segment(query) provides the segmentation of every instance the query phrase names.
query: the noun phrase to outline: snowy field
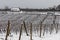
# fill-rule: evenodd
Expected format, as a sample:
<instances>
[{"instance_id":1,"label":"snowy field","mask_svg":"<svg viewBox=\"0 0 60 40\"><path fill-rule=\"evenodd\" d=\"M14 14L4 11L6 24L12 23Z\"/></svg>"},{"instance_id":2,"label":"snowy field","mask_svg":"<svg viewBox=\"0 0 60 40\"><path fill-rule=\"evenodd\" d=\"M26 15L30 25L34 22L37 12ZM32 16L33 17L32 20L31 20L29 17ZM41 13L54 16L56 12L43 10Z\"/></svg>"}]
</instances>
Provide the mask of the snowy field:
<instances>
[{"instance_id":1,"label":"snowy field","mask_svg":"<svg viewBox=\"0 0 60 40\"><path fill-rule=\"evenodd\" d=\"M32 39L35 40L60 40L60 32L57 33L57 34L54 32L51 33L53 34L45 33L45 35L41 37L38 36L40 35L36 35L36 34L32 36ZM8 36L8 40L18 40L19 38L19 33L15 34L16 33L12 33ZM22 33L21 40L30 40L30 36L26 36L26 34L24 33ZM4 40L5 38L5 33L0 33L0 40ZM34 34L34 33L33 32L33 34Z\"/></svg>"},{"instance_id":2,"label":"snowy field","mask_svg":"<svg viewBox=\"0 0 60 40\"><path fill-rule=\"evenodd\" d=\"M25 21L26 23L27 30L29 34L29 27L28 26L29 26L29 23L32 22L33 26L32 26L32 29L33 29L33 36L32 36L33 38L32 38L33 40L60 40L60 37L59 36L60 36L60 31L59 30L60 30L60 16L59 15L60 15L60 12L55 12L56 18L55 23L58 24L58 33L56 33L54 28L55 26L52 26L53 27L53 32L50 34L48 29L48 33L45 33L45 35L43 36L43 31L42 31L42 37L39 36L40 35L40 32L39 31L38 32L36 30L39 30L39 24L43 19L46 15L49 12L23 12L23 13L20 13L20 12L0 12L0 29L6 29L7 24L8 20L10 20L11 26L10 27L11 28L11 31L14 31L14 32L11 32L11 34L9 35L8 40L18 40L19 39L19 32L16 34L15 31L18 30L19 31L20 24L22 23L22 21ZM50 24L53 24L54 16L53 15L50 15L46 18L46 20L44 20L43 24L48 24L46 25L46 28L50 28L51 26ZM21 40L30 40L30 36L26 36L26 34L24 32L22 34ZM0 32L0 40L4 40L6 35L6 33L3 32ZM36 28L37 28L37 29ZM3 30L2 30L3 31ZM34 30L35 30L35 31Z\"/></svg>"}]
</instances>

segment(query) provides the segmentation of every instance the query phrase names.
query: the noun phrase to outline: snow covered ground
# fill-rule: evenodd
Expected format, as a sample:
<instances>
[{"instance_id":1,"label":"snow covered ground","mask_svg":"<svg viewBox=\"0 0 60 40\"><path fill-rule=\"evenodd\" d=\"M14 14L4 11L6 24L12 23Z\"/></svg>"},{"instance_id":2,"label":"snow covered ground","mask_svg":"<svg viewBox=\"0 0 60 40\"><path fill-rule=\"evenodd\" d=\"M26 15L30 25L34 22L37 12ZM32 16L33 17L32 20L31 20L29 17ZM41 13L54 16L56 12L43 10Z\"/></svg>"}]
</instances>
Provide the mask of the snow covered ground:
<instances>
[{"instance_id":1,"label":"snow covered ground","mask_svg":"<svg viewBox=\"0 0 60 40\"><path fill-rule=\"evenodd\" d=\"M32 39L35 40L60 40L60 32L56 33L54 32L53 31L51 35L48 31L48 33L45 33L45 35L41 37L38 37L40 36L33 33ZM19 31L16 35L15 31L14 33L12 33L8 36L8 40L18 40L19 38ZM26 36L26 35L23 31L21 38L21 40L30 40L30 36ZM5 33L0 33L0 40L4 40L5 38Z\"/></svg>"},{"instance_id":2,"label":"snow covered ground","mask_svg":"<svg viewBox=\"0 0 60 40\"><path fill-rule=\"evenodd\" d=\"M43 14L45 14L45 12L26 12L26 13L18 13L18 12L8 12L7 14L3 14L0 12L0 28L1 28L3 29L6 28L7 22L8 20L11 20L11 27L13 27L12 29L14 29L15 30L17 28L18 29L20 25L21 22L21 20L24 20L25 22L32 22L33 24L35 24L35 25L33 25L33 29L35 26L38 27L38 26L36 26L36 24L39 24L40 21L42 20L46 15L39 15L41 13L41 14L43 13ZM52 32L52 34L49 33L49 32L48 33L45 33L45 35L44 36L42 35L42 37L39 37L39 34L40 32L37 33L35 32L35 34L33 30L33 36L32 36L33 38L32 38L33 40L60 40L60 31L56 34L56 32L54 31ZM15 32L12 32L11 35L8 37L8 40L18 40L19 39L19 31L17 35ZM45 24L52 24L53 23L53 16L48 16L47 19L43 23L43 24L45 23ZM30 40L30 36L26 36L26 34L24 33L22 34L21 40ZM4 33L2 32L2 33L0 32L0 40L4 40L5 39L6 33ZM56 18L56 23L60 23L60 16L57 16L57 18ZM60 12L59 13L58 12L56 12L56 15L60 15ZM58 25L59 30L60 30L60 24ZM48 25L48 27L51 27ZM3 28L3 27L5 27ZM55 27L55 26L54 26ZM15 27L15 28L14 28ZM43 34L43 33L42 34Z\"/></svg>"}]
</instances>

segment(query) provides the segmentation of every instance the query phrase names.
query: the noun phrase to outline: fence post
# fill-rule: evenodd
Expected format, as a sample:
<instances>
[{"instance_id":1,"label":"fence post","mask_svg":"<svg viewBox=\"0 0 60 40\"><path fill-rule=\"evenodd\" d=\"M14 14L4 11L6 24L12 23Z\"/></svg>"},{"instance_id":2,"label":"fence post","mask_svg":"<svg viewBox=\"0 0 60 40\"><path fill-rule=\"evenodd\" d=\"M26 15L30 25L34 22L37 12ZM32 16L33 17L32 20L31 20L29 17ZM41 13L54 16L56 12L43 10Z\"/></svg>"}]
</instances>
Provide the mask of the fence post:
<instances>
[{"instance_id":1,"label":"fence post","mask_svg":"<svg viewBox=\"0 0 60 40\"><path fill-rule=\"evenodd\" d=\"M47 14L40 23L40 38L41 36L42 28L42 24L48 16L48 14Z\"/></svg>"},{"instance_id":2,"label":"fence post","mask_svg":"<svg viewBox=\"0 0 60 40\"><path fill-rule=\"evenodd\" d=\"M42 27L42 22L40 25L40 36L41 38Z\"/></svg>"},{"instance_id":3,"label":"fence post","mask_svg":"<svg viewBox=\"0 0 60 40\"><path fill-rule=\"evenodd\" d=\"M6 30L7 32L6 31L6 36L5 40L7 40L8 35L9 37L10 29L10 21L8 19L8 25Z\"/></svg>"},{"instance_id":4,"label":"fence post","mask_svg":"<svg viewBox=\"0 0 60 40\"><path fill-rule=\"evenodd\" d=\"M28 35L26 25L24 20L23 23L25 30L27 37Z\"/></svg>"},{"instance_id":5,"label":"fence post","mask_svg":"<svg viewBox=\"0 0 60 40\"><path fill-rule=\"evenodd\" d=\"M53 30L53 25L55 24L51 24L50 30L50 34L51 34Z\"/></svg>"},{"instance_id":6,"label":"fence post","mask_svg":"<svg viewBox=\"0 0 60 40\"><path fill-rule=\"evenodd\" d=\"M58 25L57 23L56 32L57 34L58 32Z\"/></svg>"},{"instance_id":7,"label":"fence post","mask_svg":"<svg viewBox=\"0 0 60 40\"><path fill-rule=\"evenodd\" d=\"M32 22L30 25L30 40L32 40Z\"/></svg>"},{"instance_id":8,"label":"fence post","mask_svg":"<svg viewBox=\"0 0 60 40\"><path fill-rule=\"evenodd\" d=\"M38 32L38 26L37 28L37 34Z\"/></svg>"},{"instance_id":9,"label":"fence post","mask_svg":"<svg viewBox=\"0 0 60 40\"><path fill-rule=\"evenodd\" d=\"M43 33L43 37L45 33L45 31L46 23L44 26Z\"/></svg>"},{"instance_id":10,"label":"fence post","mask_svg":"<svg viewBox=\"0 0 60 40\"><path fill-rule=\"evenodd\" d=\"M22 27L23 25L22 23L20 29L19 40L21 40L22 31Z\"/></svg>"}]
</instances>

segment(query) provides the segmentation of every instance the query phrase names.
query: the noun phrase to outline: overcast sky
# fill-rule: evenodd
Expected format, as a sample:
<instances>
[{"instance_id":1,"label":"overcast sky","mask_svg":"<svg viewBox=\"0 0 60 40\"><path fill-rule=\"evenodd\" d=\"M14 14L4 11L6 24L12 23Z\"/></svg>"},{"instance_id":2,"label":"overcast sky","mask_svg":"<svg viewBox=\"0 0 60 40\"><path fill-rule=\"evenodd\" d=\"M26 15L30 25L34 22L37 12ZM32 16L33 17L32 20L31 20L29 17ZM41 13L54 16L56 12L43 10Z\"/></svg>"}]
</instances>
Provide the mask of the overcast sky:
<instances>
[{"instance_id":1,"label":"overcast sky","mask_svg":"<svg viewBox=\"0 0 60 40\"><path fill-rule=\"evenodd\" d=\"M45 8L52 7L52 6L60 4L60 0L0 0L0 8L3 7L7 6L12 7L20 7L23 8L21 7L26 8Z\"/></svg>"}]
</instances>

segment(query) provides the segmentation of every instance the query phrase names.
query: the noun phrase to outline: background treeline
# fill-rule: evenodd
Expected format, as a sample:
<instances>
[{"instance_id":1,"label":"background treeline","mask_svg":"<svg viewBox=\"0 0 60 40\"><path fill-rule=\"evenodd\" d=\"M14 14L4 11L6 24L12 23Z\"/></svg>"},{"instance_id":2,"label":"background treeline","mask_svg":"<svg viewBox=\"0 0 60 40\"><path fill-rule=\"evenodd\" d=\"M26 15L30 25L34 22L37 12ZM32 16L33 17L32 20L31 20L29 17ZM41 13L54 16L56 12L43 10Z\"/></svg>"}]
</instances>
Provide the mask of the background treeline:
<instances>
[{"instance_id":1,"label":"background treeline","mask_svg":"<svg viewBox=\"0 0 60 40\"><path fill-rule=\"evenodd\" d=\"M45 11L60 11L60 10L52 9L20 9L23 11L32 11L30 12L35 11L40 11L38 12L42 11L40 12Z\"/></svg>"},{"instance_id":2,"label":"background treeline","mask_svg":"<svg viewBox=\"0 0 60 40\"><path fill-rule=\"evenodd\" d=\"M19 7L20 11L32 11L30 12L35 11L60 11L60 5L57 6L55 7L56 6L48 8L44 8L43 9L41 8L39 9L35 8L37 9L29 8L20 8ZM11 11L11 8L7 7L3 8L5 9L0 9L0 11Z\"/></svg>"},{"instance_id":3,"label":"background treeline","mask_svg":"<svg viewBox=\"0 0 60 40\"><path fill-rule=\"evenodd\" d=\"M30 9L24 8L20 8L21 11L32 11L30 12L35 11L60 11L60 10L57 10L53 8L51 9ZM0 9L0 11L11 11L11 9Z\"/></svg>"}]
</instances>

